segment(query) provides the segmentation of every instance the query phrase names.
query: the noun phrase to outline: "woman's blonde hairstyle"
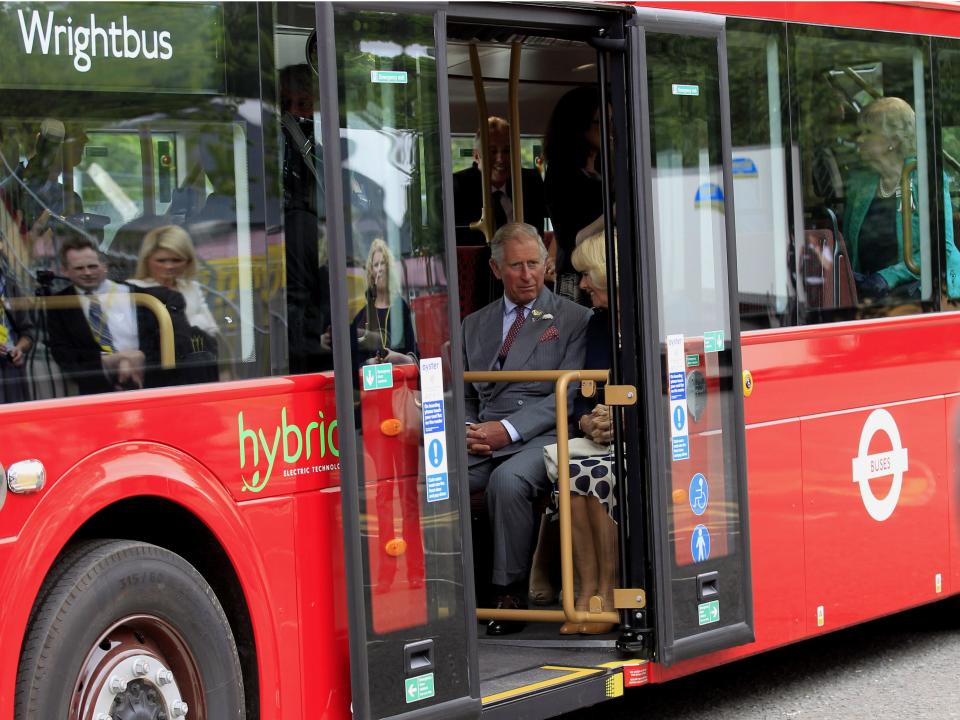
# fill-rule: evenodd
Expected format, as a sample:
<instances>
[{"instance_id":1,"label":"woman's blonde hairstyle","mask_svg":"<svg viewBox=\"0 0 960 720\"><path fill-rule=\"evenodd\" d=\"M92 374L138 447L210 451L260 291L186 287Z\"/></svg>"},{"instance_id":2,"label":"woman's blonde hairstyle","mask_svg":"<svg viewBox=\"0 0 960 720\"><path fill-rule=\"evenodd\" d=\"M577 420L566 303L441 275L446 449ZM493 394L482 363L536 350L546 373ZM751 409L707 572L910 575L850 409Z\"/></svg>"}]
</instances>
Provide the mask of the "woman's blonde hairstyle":
<instances>
[{"instance_id":1,"label":"woman's blonde hairstyle","mask_svg":"<svg viewBox=\"0 0 960 720\"><path fill-rule=\"evenodd\" d=\"M881 97L870 103L863 111L859 121L860 126L866 125L879 130L887 139L898 144L901 154L905 157L916 155L916 119L914 111L908 103L899 97Z\"/></svg>"},{"instance_id":2,"label":"woman's blonde hairstyle","mask_svg":"<svg viewBox=\"0 0 960 720\"><path fill-rule=\"evenodd\" d=\"M196 253L189 233L181 227L174 225L166 225L154 229L147 233L140 250L134 279L145 279L149 278L148 262L151 256L159 250L166 250L188 261L184 273L184 278L192 278L196 272Z\"/></svg>"},{"instance_id":3,"label":"woman's blonde hairstyle","mask_svg":"<svg viewBox=\"0 0 960 720\"><path fill-rule=\"evenodd\" d=\"M369 250L365 266L368 288L375 288L373 280L373 272L374 256L379 251L383 256L387 271L387 290L389 297L400 293L400 284L397 274L395 258L387 243L381 238L375 238L372 242Z\"/></svg>"},{"instance_id":4,"label":"woman's blonde hairstyle","mask_svg":"<svg viewBox=\"0 0 960 720\"><path fill-rule=\"evenodd\" d=\"M588 274L592 283L599 288L606 289L607 279L605 234L601 232L585 238L576 248L571 257L572 264L577 271Z\"/></svg>"}]
</instances>

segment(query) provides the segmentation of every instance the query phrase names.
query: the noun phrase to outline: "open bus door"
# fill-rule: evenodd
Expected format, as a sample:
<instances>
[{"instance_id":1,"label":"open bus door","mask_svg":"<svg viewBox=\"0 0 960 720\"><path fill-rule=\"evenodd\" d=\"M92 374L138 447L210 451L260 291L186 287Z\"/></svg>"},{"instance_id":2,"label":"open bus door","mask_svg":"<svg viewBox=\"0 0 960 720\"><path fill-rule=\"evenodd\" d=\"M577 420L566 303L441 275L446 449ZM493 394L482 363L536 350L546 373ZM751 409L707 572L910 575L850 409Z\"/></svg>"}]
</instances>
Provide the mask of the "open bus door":
<instances>
[{"instance_id":1,"label":"open bus door","mask_svg":"<svg viewBox=\"0 0 960 720\"><path fill-rule=\"evenodd\" d=\"M636 248L641 349L638 354L646 404L643 419L648 456L641 465L647 477L648 556L652 574L648 603L654 633L654 660L664 665L753 640L753 627L742 396L747 384L742 381L736 291L730 128L724 18L691 13L640 9L627 27L634 124L631 129L636 167L639 235L642 240Z\"/></svg>"},{"instance_id":2,"label":"open bus door","mask_svg":"<svg viewBox=\"0 0 960 720\"><path fill-rule=\"evenodd\" d=\"M331 270L332 345L335 363L344 541L343 575L347 589L352 709L355 718L474 718L480 715L473 580L470 568L469 499L461 493L459 458L465 457L462 382L462 364L456 331L459 320L452 235L444 232L444 178L451 175L450 152L440 140L449 136L446 102L445 14L433 6L385 6L317 3L317 57L310 59L319 76L320 117L327 228L326 244ZM374 303L382 277L399 290L383 316ZM356 321L367 313L365 329ZM307 713L322 716L323 707Z\"/></svg>"}]
</instances>

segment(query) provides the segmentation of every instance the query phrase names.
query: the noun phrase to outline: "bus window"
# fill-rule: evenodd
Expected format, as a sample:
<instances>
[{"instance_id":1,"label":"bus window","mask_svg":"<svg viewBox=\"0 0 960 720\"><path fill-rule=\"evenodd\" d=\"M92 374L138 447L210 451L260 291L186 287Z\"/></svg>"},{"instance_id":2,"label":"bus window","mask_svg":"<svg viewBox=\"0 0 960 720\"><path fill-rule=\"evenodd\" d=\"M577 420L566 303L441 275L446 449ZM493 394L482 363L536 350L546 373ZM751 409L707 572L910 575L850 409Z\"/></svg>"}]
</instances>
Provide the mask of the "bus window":
<instances>
[{"instance_id":1,"label":"bus window","mask_svg":"<svg viewBox=\"0 0 960 720\"><path fill-rule=\"evenodd\" d=\"M784 24L731 20L728 32L730 90L738 281L741 328L746 330L795 324L796 291L791 272L789 225L787 209L789 205L786 142L789 131L786 104L788 94Z\"/></svg>"},{"instance_id":2,"label":"bus window","mask_svg":"<svg viewBox=\"0 0 960 720\"><path fill-rule=\"evenodd\" d=\"M936 39L939 68L939 102L941 136L939 145L942 150L943 175L946 186L944 193L944 203L948 203L949 212L945 213L944 227L942 235L945 239L944 252L941 258L941 294L944 298L944 308L956 309L960 300L960 257L948 246L951 236L955 248L960 240L960 73L960 44L955 40Z\"/></svg>"},{"instance_id":3,"label":"bus window","mask_svg":"<svg viewBox=\"0 0 960 720\"><path fill-rule=\"evenodd\" d=\"M258 54L240 50L258 39L255 15L238 7L207 4L157 8L142 6L126 20L147 27L161 20L180 41L171 58L145 56L125 65L117 58L61 57L55 62L35 49L18 62L22 72L0 83L2 170L3 293L9 311L0 335L3 358L19 357L18 344L24 351L23 363L10 370L26 390L6 398L33 399L259 376L286 369L285 346L270 347L271 307L282 291L283 259L279 236L266 233L275 182L264 178L265 165L262 117L246 111L248 101L260 103ZM139 298L150 295L172 319L171 347L176 367L161 367L158 320ZM24 27L39 27L39 12L21 7ZM50 22L71 22L52 9ZM51 297L39 306L30 299L38 295Z\"/></svg>"},{"instance_id":4,"label":"bus window","mask_svg":"<svg viewBox=\"0 0 960 720\"><path fill-rule=\"evenodd\" d=\"M923 79L929 75L927 39L809 27L799 27L793 32L793 86L796 102L798 143L802 173L802 196L805 231L795 233L801 308L806 321L921 312L934 298L935 243L937 223L931 223L931 210L940 206L930 170L929 111Z\"/></svg>"}]
</instances>

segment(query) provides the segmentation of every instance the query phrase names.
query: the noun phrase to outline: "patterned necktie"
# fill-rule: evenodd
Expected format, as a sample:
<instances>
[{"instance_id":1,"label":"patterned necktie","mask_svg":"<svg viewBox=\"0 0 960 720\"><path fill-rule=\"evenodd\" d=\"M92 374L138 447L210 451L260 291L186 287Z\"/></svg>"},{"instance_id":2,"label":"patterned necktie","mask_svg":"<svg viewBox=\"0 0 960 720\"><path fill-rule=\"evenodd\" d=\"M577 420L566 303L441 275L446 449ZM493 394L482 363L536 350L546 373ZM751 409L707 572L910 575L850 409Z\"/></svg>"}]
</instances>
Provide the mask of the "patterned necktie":
<instances>
[{"instance_id":1,"label":"patterned necktie","mask_svg":"<svg viewBox=\"0 0 960 720\"><path fill-rule=\"evenodd\" d=\"M495 224L495 229L498 229L507 223L507 217L502 200L505 192L497 190L492 193L492 199Z\"/></svg>"},{"instance_id":2,"label":"patterned necktie","mask_svg":"<svg viewBox=\"0 0 960 720\"><path fill-rule=\"evenodd\" d=\"M103 311L98 296L91 291L85 291L90 301L88 320L95 340L103 352L108 354L115 352L112 336L107 322L103 315Z\"/></svg>"},{"instance_id":3,"label":"patterned necktie","mask_svg":"<svg viewBox=\"0 0 960 720\"><path fill-rule=\"evenodd\" d=\"M512 345L519 333L524 323L525 317L525 307L517 305L514 309L516 316L514 321L510 327L504 340L498 356L498 363L501 368Z\"/></svg>"}]
</instances>

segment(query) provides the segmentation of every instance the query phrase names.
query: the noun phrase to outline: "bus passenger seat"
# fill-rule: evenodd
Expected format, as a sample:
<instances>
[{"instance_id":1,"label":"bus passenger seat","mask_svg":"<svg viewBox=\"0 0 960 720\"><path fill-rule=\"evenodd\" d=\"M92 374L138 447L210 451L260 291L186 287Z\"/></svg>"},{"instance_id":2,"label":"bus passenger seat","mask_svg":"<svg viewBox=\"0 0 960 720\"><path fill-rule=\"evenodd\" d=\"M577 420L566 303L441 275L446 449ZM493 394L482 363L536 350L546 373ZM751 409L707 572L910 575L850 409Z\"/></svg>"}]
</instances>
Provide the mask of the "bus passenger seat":
<instances>
[{"instance_id":1,"label":"bus passenger seat","mask_svg":"<svg viewBox=\"0 0 960 720\"><path fill-rule=\"evenodd\" d=\"M833 231L828 229L807 229L804 236L804 250L802 268L804 287L806 294L806 304L809 309L829 309L843 307L852 307L857 305L857 292L852 268L842 235L838 234L835 239Z\"/></svg>"}]
</instances>

